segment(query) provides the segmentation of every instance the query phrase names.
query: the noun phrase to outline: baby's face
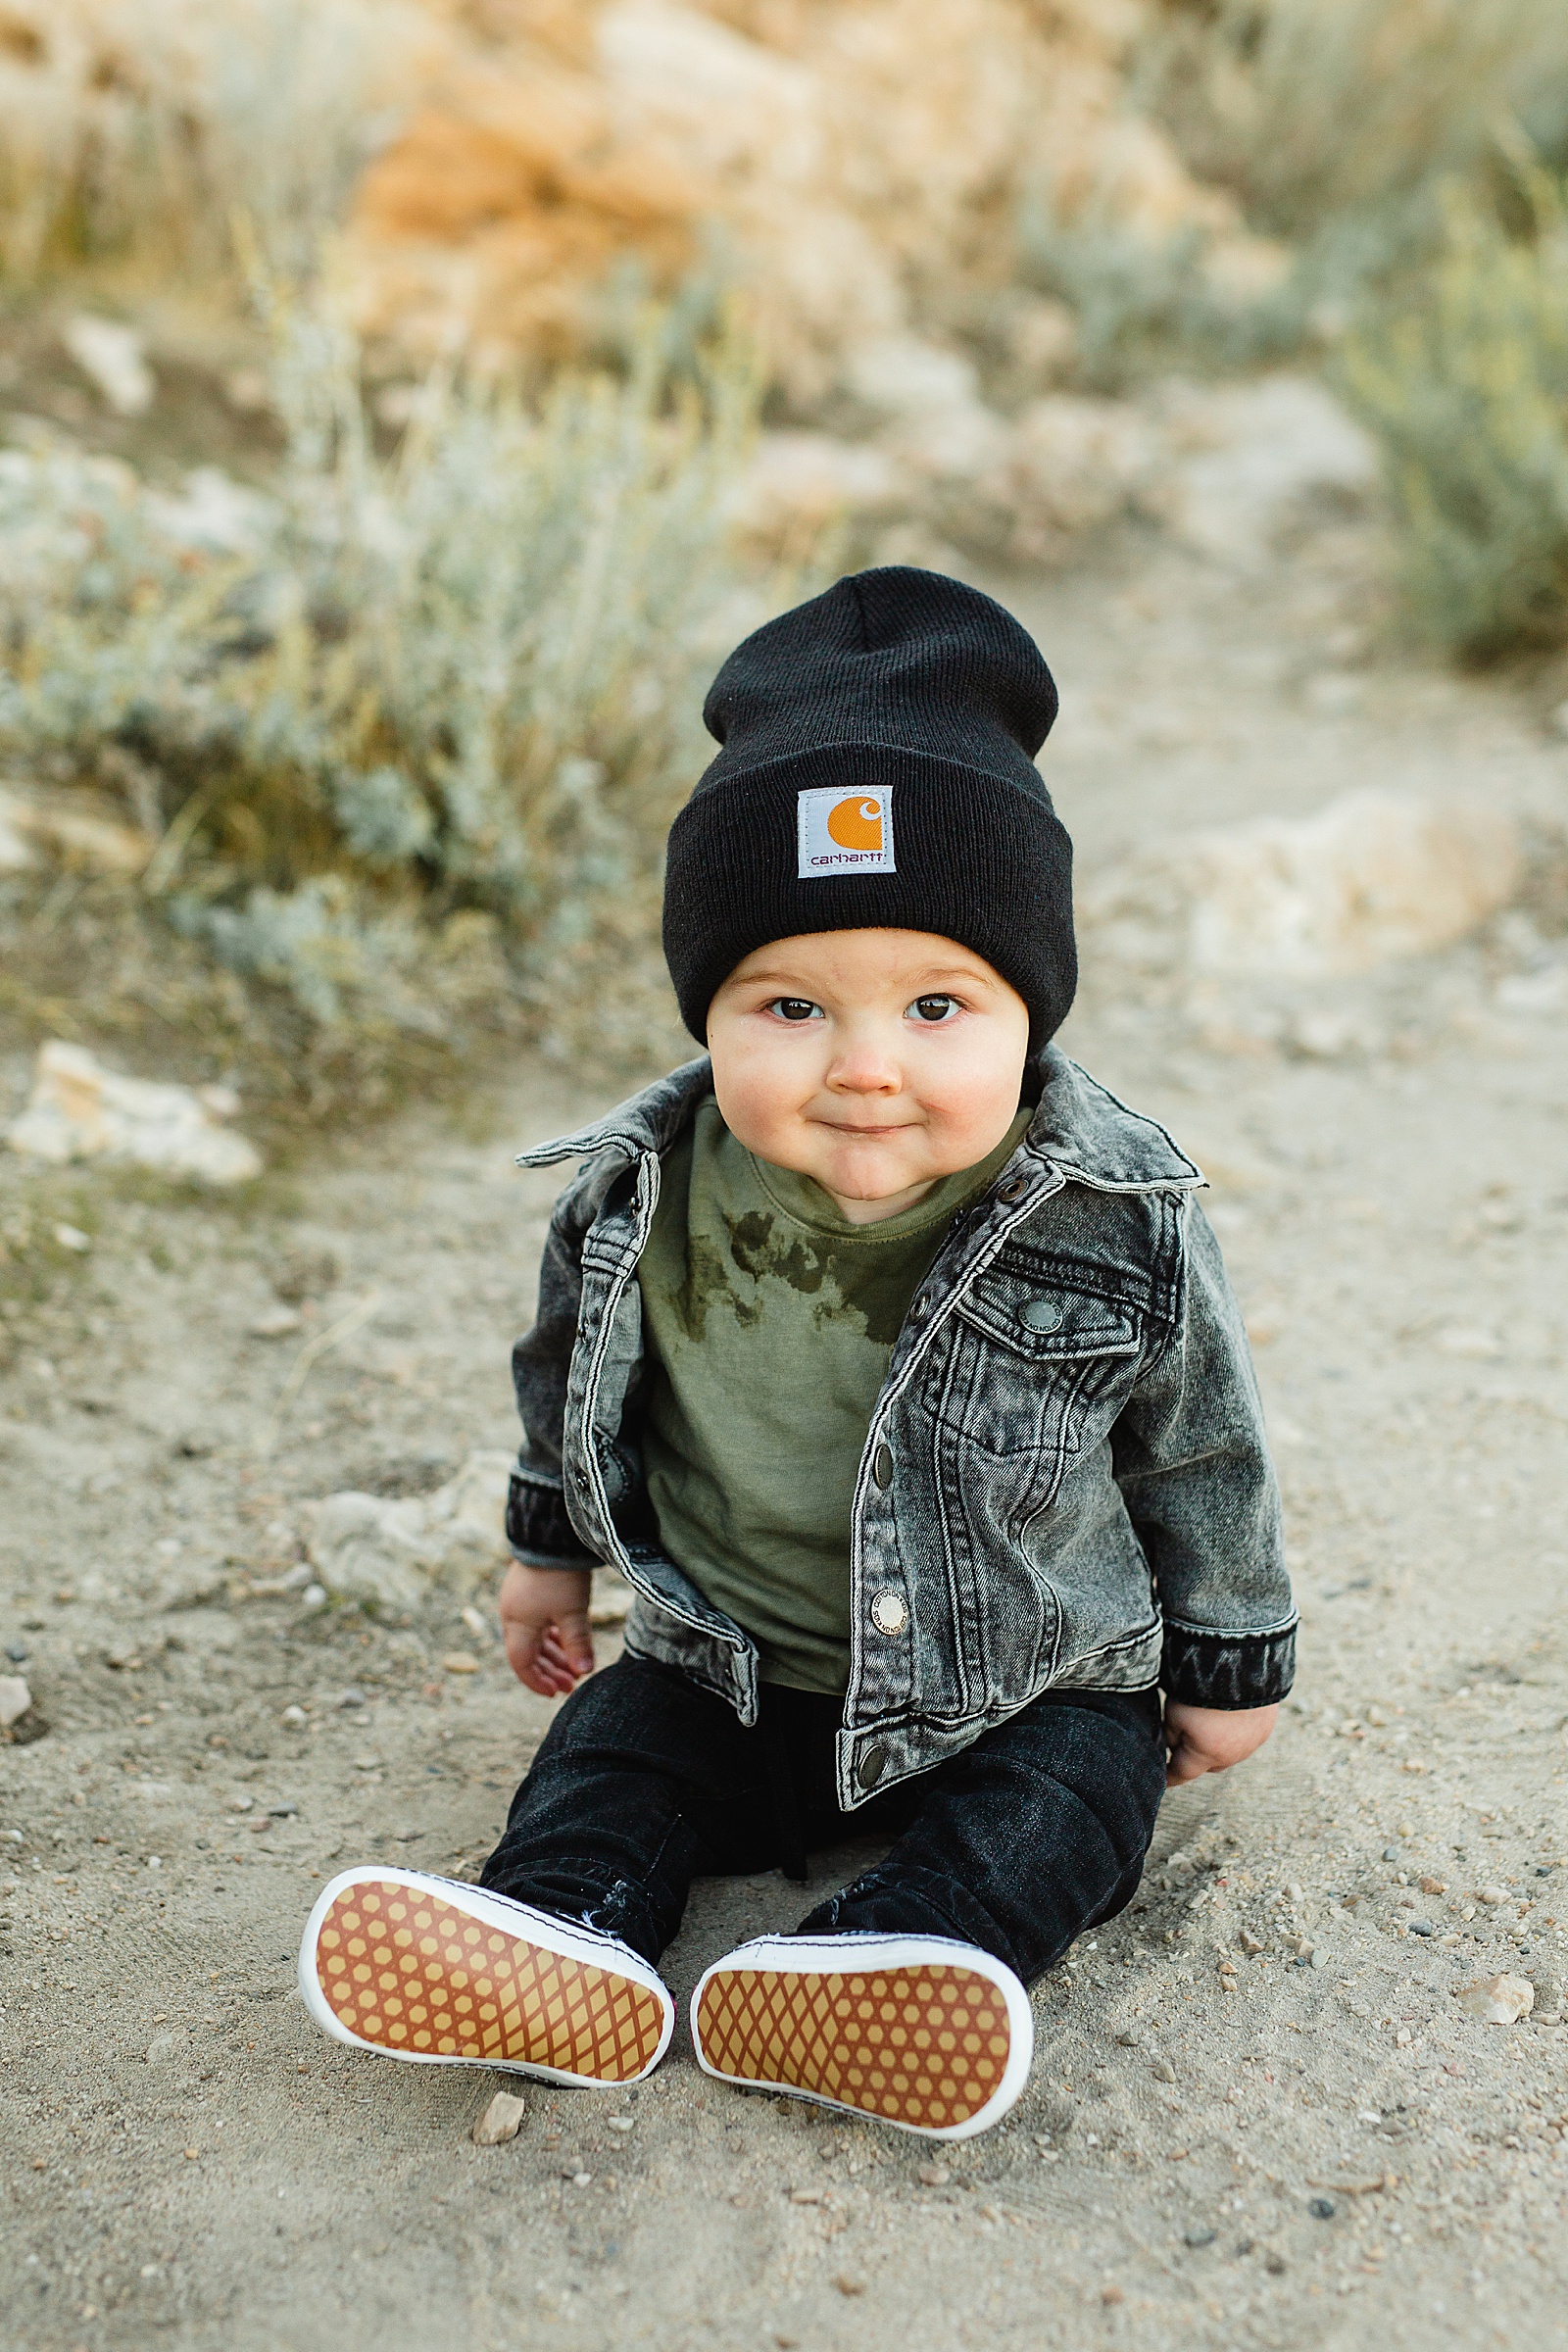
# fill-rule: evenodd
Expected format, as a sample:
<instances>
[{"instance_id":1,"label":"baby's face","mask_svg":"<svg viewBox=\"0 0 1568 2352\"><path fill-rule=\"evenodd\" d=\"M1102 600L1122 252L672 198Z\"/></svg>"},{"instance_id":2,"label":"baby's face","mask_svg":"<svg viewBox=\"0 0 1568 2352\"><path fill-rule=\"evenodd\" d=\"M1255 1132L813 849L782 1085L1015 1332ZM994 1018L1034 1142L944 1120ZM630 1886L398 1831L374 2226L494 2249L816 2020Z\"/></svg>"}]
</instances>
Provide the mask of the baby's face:
<instances>
[{"instance_id":1,"label":"baby's face","mask_svg":"<svg viewBox=\"0 0 1568 2352\"><path fill-rule=\"evenodd\" d=\"M906 930L856 929L783 939L755 952L736 967L712 1000L707 1024L717 1104L733 1135L762 1160L812 1177L855 1223L871 1223L914 1204L937 1180L976 1164L1002 1141L1018 1110L1030 1017L1021 997L981 957L944 937Z\"/></svg>"}]
</instances>

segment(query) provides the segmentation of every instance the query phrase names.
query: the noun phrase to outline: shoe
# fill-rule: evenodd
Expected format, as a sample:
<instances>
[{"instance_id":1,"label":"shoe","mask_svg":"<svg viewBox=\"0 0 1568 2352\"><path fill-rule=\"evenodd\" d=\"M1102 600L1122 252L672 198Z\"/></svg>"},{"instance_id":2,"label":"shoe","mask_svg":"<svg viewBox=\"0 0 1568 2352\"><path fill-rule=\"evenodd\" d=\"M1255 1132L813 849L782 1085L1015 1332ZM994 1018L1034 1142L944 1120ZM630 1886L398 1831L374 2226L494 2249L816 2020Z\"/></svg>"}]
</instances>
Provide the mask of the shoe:
<instances>
[{"instance_id":1,"label":"shoe","mask_svg":"<svg viewBox=\"0 0 1568 2352\"><path fill-rule=\"evenodd\" d=\"M1014 2104L1027 2079L1033 2051L1032 2015L1024 1985L1005 1965L971 1944L937 1937L850 1933L844 1936L760 1937L732 1951L706 1971L691 2000L691 2030L701 2067L720 2080L778 2090L888 2122L934 2138L959 2139L987 2131Z\"/></svg>"},{"instance_id":2,"label":"shoe","mask_svg":"<svg viewBox=\"0 0 1568 2352\"><path fill-rule=\"evenodd\" d=\"M349 2044L412 2062L482 2066L575 2084L625 2085L646 2078L662 2056L671 2037L675 2006L658 1975L617 1939L467 1884L373 1865L341 1873L323 1889L307 1922L299 1962L299 1984L308 2011L327 2034Z\"/></svg>"}]
</instances>

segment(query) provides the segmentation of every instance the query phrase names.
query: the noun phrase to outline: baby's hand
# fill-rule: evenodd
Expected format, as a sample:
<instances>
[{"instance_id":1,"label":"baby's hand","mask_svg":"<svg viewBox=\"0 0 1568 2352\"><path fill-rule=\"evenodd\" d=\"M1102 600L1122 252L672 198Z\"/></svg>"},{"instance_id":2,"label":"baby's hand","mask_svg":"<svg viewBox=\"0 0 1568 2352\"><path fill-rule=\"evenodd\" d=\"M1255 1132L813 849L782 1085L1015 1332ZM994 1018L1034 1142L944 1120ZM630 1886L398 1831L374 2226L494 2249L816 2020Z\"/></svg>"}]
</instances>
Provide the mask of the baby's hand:
<instances>
[{"instance_id":1,"label":"baby's hand","mask_svg":"<svg viewBox=\"0 0 1568 2352\"><path fill-rule=\"evenodd\" d=\"M1167 1787L1176 1787L1210 1772L1222 1771L1251 1755L1270 1737L1280 1710L1278 1704L1241 1710L1208 1708L1167 1699L1164 1708L1164 1736L1168 1750Z\"/></svg>"},{"instance_id":2,"label":"baby's hand","mask_svg":"<svg viewBox=\"0 0 1568 2352\"><path fill-rule=\"evenodd\" d=\"M594 1670L595 1658L588 1613L592 1572L585 1570L542 1570L514 1562L504 1578L499 1596L499 1610L508 1660L514 1674L528 1688L544 1697L564 1694Z\"/></svg>"}]
</instances>

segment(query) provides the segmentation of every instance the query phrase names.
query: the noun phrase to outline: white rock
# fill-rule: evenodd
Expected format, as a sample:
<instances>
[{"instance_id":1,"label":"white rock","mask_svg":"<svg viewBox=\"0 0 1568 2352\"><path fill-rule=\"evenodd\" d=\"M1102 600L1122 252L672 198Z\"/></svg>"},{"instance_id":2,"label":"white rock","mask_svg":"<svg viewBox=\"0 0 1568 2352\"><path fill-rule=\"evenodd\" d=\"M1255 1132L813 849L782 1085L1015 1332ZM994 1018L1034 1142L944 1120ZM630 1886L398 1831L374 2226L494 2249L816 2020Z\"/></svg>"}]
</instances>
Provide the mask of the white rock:
<instances>
[{"instance_id":1,"label":"white rock","mask_svg":"<svg viewBox=\"0 0 1568 2352\"><path fill-rule=\"evenodd\" d=\"M1163 419L1174 453L1161 487L1166 521L1179 538L1204 553L1247 569L1266 560L1276 533L1303 499L1326 494L1362 500L1377 482L1377 456L1371 439L1323 386L1307 378L1275 375L1256 382L1214 389L1183 389L1166 397Z\"/></svg>"},{"instance_id":2,"label":"white rock","mask_svg":"<svg viewBox=\"0 0 1568 2352\"><path fill-rule=\"evenodd\" d=\"M288 1336L302 1328L303 1317L297 1308L284 1304L278 1304L264 1310L251 1321L247 1328L250 1337L266 1340L274 1340Z\"/></svg>"},{"instance_id":3,"label":"white rock","mask_svg":"<svg viewBox=\"0 0 1568 2352\"><path fill-rule=\"evenodd\" d=\"M1535 1987L1529 1981L1504 1974L1489 1980L1479 1980L1459 1990L1456 1996L1460 2006L1468 2014L1491 2023L1512 2025L1530 2014L1535 2004Z\"/></svg>"},{"instance_id":4,"label":"white rock","mask_svg":"<svg viewBox=\"0 0 1568 2352\"><path fill-rule=\"evenodd\" d=\"M129 417L144 415L152 403L157 386L146 363L144 339L133 327L85 314L73 318L61 333L67 351L117 415Z\"/></svg>"},{"instance_id":5,"label":"white rock","mask_svg":"<svg viewBox=\"0 0 1568 2352\"><path fill-rule=\"evenodd\" d=\"M181 1085L144 1081L113 1072L84 1048L56 1040L39 1048L31 1096L26 1106L6 1132L11 1148L56 1163L98 1157L157 1168L220 1185L243 1182L261 1173L262 1157L246 1139L225 1129L197 1092Z\"/></svg>"},{"instance_id":6,"label":"white rock","mask_svg":"<svg viewBox=\"0 0 1568 2352\"><path fill-rule=\"evenodd\" d=\"M1159 469L1162 445L1148 419L1129 403L1061 394L1037 400L1017 416L1000 466L982 485L988 497L1013 516L1014 540L1020 554L1044 548L1053 537L1099 528L1140 505Z\"/></svg>"},{"instance_id":7,"label":"white rock","mask_svg":"<svg viewBox=\"0 0 1568 2352\"><path fill-rule=\"evenodd\" d=\"M29 1710L32 1704L30 1690L25 1680L19 1676L0 1676L0 1731L7 1731Z\"/></svg>"},{"instance_id":8,"label":"white rock","mask_svg":"<svg viewBox=\"0 0 1568 2352\"><path fill-rule=\"evenodd\" d=\"M1507 815L1478 797L1427 802L1379 791L1347 794L1304 821L1270 818L1171 838L1128 859L1084 891L1085 928L1101 932L1102 949L1120 960L1152 965L1180 964L1214 976L1318 979L1357 973L1396 958L1431 952L1460 939L1507 902L1519 879L1521 860L1516 829Z\"/></svg>"},{"instance_id":9,"label":"white rock","mask_svg":"<svg viewBox=\"0 0 1568 2352\"><path fill-rule=\"evenodd\" d=\"M0 786L0 870L22 870L34 864L40 847L62 861L102 872L135 876L143 871L156 846L152 836L51 794L11 785Z\"/></svg>"},{"instance_id":10,"label":"white rock","mask_svg":"<svg viewBox=\"0 0 1568 2352\"><path fill-rule=\"evenodd\" d=\"M429 1495L393 1500L348 1490L303 1506L300 1515L309 1559L326 1592L346 1599L366 1600L386 1607L411 1607L433 1586L461 1592L471 1590L509 1555L503 1519L513 1456L496 1450L472 1453L455 1478Z\"/></svg>"},{"instance_id":11,"label":"white rock","mask_svg":"<svg viewBox=\"0 0 1568 2352\"><path fill-rule=\"evenodd\" d=\"M843 516L891 516L908 506L914 493L906 470L888 451L815 432L780 431L761 434L753 459L732 493L729 512L735 527L745 537L771 546L808 545L818 530Z\"/></svg>"},{"instance_id":12,"label":"white rock","mask_svg":"<svg viewBox=\"0 0 1568 2352\"><path fill-rule=\"evenodd\" d=\"M474 2145L492 2146L506 2143L516 2136L526 2112L524 2098L498 2090L473 2125L470 2135Z\"/></svg>"}]
</instances>

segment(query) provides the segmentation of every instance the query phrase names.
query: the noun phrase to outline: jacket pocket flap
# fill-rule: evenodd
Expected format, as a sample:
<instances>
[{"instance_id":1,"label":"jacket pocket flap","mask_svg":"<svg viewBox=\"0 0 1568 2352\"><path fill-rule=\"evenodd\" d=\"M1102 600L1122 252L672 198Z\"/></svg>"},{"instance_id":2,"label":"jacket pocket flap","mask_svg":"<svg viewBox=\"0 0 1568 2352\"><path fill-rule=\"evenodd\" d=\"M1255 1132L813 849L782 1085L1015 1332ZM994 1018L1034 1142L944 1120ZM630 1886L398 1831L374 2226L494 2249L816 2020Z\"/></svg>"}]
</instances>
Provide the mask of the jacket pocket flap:
<instances>
[{"instance_id":1,"label":"jacket pocket flap","mask_svg":"<svg viewBox=\"0 0 1568 2352\"><path fill-rule=\"evenodd\" d=\"M1041 1280L1039 1276L995 1264L973 1282L958 1304L958 1312L992 1339L1034 1361L1051 1361L1136 1353L1141 1344L1141 1319L1136 1309L1125 1301Z\"/></svg>"}]
</instances>

